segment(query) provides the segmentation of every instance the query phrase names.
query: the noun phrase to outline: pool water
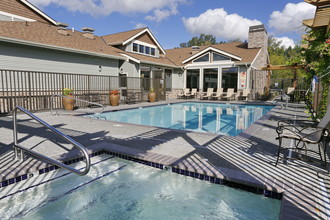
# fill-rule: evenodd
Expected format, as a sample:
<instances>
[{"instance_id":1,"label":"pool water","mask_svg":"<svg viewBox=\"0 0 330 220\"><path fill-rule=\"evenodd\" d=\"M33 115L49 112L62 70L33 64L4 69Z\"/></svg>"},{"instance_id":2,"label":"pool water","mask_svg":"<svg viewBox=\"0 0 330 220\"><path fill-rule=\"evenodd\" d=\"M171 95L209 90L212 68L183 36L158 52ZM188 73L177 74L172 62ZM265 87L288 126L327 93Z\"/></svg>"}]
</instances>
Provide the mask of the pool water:
<instances>
[{"instance_id":1,"label":"pool water","mask_svg":"<svg viewBox=\"0 0 330 220\"><path fill-rule=\"evenodd\" d=\"M242 220L249 219L279 219L280 201L229 187L215 184L143 165L117 158L111 158L106 161L93 166L88 175L81 177L74 174L70 174L52 181L32 187L28 190L0 200L0 219L7 219L14 218L35 220L42 219L53 220L64 219L154 219L160 220L165 219L237 219ZM45 178L42 174L39 178Z\"/></svg>"},{"instance_id":2,"label":"pool water","mask_svg":"<svg viewBox=\"0 0 330 220\"><path fill-rule=\"evenodd\" d=\"M200 132L208 132L225 135L236 136L273 108L273 106L247 105L242 105L207 103L190 103L183 103L142 108L109 112L96 115L89 115L87 117L112 121L160 127L181 130L186 130Z\"/></svg>"}]
</instances>

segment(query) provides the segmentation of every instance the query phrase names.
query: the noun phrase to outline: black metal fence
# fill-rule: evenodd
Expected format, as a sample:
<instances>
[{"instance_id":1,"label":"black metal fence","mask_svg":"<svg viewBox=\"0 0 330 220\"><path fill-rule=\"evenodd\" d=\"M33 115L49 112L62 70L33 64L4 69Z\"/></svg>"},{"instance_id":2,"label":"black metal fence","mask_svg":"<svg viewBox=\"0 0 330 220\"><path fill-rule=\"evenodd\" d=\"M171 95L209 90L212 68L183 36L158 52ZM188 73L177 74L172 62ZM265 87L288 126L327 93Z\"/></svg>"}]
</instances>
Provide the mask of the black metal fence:
<instances>
[{"instance_id":1,"label":"black metal fence","mask_svg":"<svg viewBox=\"0 0 330 220\"><path fill-rule=\"evenodd\" d=\"M17 104L31 111L47 110L50 109L52 94L62 94L65 87L73 90L76 98L97 102L105 105L109 104L109 91L114 90L119 90L121 94L121 99L124 103L127 96L134 93L134 100L141 102L148 100L148 94L150 87L154 88L157 96L157 100L163 100L166 98L165 93L165 79L156 79L132 77L125 77L98 75L76 74L41 72L26 71L6 70L0 70L0 114L9 113L14 109ZM60 97L54 97L53 108L62 108L62 102ZM77 107L83 107L87 104L76 102Z\"/></svg>"}]
</instances>

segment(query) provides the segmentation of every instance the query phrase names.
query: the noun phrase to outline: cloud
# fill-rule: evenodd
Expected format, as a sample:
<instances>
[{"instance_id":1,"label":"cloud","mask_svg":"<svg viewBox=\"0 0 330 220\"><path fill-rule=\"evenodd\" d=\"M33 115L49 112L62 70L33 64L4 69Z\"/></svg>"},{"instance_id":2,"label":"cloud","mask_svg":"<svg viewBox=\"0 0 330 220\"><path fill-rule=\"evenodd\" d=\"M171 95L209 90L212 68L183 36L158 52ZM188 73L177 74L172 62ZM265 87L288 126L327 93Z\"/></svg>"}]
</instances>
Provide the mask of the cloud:
<instances>
[{"instance_id":1,"label":"cloud","mask_svg":"<svg viewBox=\"0 0 330 220\"><path fill-rule=\"evenodd\" d=\"M174 14L169 10L162 10L156 9L153 16L150 15L145 17L146 21L147 20L159 22L165 19L171 15Z\"/></svg>"},{"instance_id":2,"label":"cloud","mask_svg":"<svg viewBox=\"0 0 330 220\"><path fill-rule=\"evenodd\" d=\"M217 9L210 9L205 12L201 14L197 17L183 18L183 22L187 30L192 34L211 34L216 37L228 40L236 39L245 40L248 38L248 31L250 26L261 24L260 20L251 20L243 17L237 14L228 14L222 7Z\"/></svg>"},{"instance_id":3,"label":"cloud","mask_svg":"<svg viewBox=\"0 0 330 220\"><path fill-rule=\"evenodd\" d=\"M135 25L135 29L137 29L147 27L147 25L142 23L138 23Z\"/></svg>"},{"instance_id":4,"label":"cloud","mask_svg":"<svg viewBox=\"0 0 330 220\"><path fill-rule=\"evenodd\" d=\"M286 48L290 47L291 45L292 49L295 45L294 41L290 38L286 37L275 37L275 41L278 42L280 42L280 46Z\"/></svg>"},{"instance_id":5,"label":"cloud","mask_svg":"<svg viewBox=\"0 0 330 220\"><path fill-rule=\"evenodd\" d=\"M270 15L269 26L272 28L274 28L275 32L279 33L292 32L302 32L304 29L302 22L305 19L309 19L314 17L316 7L310 4L303 2L295 4L291 3L288 3L282 11L275 11Z\"/></svg>"},{"instance_id":6,"label":"cloud","mask_svg":"<svg viewBox=\"0 0 330 220\"><path fill-rule=\"evenodd\" d=\"M167 10L172 13L175 10L177 10L178 5L186 2L188 0L143 0L143 2L134 0L30 0L30 2L37 6L42 8L47 6L51 4L63 7L70 11L78 11L82 13L86 13L95 16L104 16L109 15L114 12L123 13L125 14L130 13L145 13L154 12L154 16L160 13L156 10Z\"/></svg>"}]
</instances>

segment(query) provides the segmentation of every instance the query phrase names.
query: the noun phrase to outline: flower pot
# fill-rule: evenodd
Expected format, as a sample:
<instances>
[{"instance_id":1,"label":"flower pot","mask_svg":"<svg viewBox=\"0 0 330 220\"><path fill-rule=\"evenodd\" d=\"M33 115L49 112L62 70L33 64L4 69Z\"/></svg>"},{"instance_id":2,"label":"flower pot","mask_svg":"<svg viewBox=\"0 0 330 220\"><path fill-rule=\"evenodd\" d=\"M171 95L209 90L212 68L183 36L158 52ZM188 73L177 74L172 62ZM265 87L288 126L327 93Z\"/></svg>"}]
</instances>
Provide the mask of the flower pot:
<instances>
[{"instance_id":1,"label":"flower pot","mask_svg":"<svg viewBox=\"0 0 330 220\"><path fill-rule=\"evenodd\" d=\"M153 92L148 94L149 102L155 102L156 98L156 94L157 93Z\"/></svg>"},{"instance_id":2,"label":"flower pot","mask_svg":"<svg viewBox=\"0 0 330 220\"><path fill-rule=\"evenodd\" d=\"M74 98L72 95L69 95L66 97L63 97L62 103L63 101L63 106L64 110L71 110L71 112L74 108L75 101L74 99L66 98L69 97Z\"/></svg>"},{"instance_id":3,"label":"flower pot","mask_svg":"<svg viewBox=\"0 0 330 220\"><path fill-rule=\"evenodd\" d=\"M109 96L110 101L110 105L113 106L118 106L119 104L119 97L121 96L112 94Z\"/></svg>"}]
</instances>

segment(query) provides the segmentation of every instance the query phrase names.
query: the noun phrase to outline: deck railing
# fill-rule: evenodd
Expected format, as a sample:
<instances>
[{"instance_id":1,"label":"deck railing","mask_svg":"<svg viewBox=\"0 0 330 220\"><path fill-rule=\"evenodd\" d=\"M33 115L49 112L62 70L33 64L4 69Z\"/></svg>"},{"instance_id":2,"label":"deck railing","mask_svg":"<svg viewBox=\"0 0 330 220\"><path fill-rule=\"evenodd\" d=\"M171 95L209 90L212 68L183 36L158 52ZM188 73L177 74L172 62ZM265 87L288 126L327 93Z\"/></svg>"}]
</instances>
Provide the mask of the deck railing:
<instances>
[{"instance_id":1,"label":"deck railing","mask_svg":"<svg viewBox=\"0 0 330 220\"><path fill-rule=\"evenodd\" d=\"M13 70L0 70L0 114L11 113L17 105L31 111L49 110L51 106L51 96L54 94L62 94L65 87L73 90L76 98L93 102L97 102L104 105L109 105L109 91L114 90L126 91L132 91L136 92L138 101L147 101L147 96L150 87L153 87L157 93L158 100L165 100L165 89L164 79L156 79L133 77L123 77L104 75L76 74L29 71ZM60 109L63 107L60 97L54 99L53 109ZM79 102L76 107L86 107L87 103ZM120 98L124 101L123 94Z\"/></svg>"}]
</instances>

